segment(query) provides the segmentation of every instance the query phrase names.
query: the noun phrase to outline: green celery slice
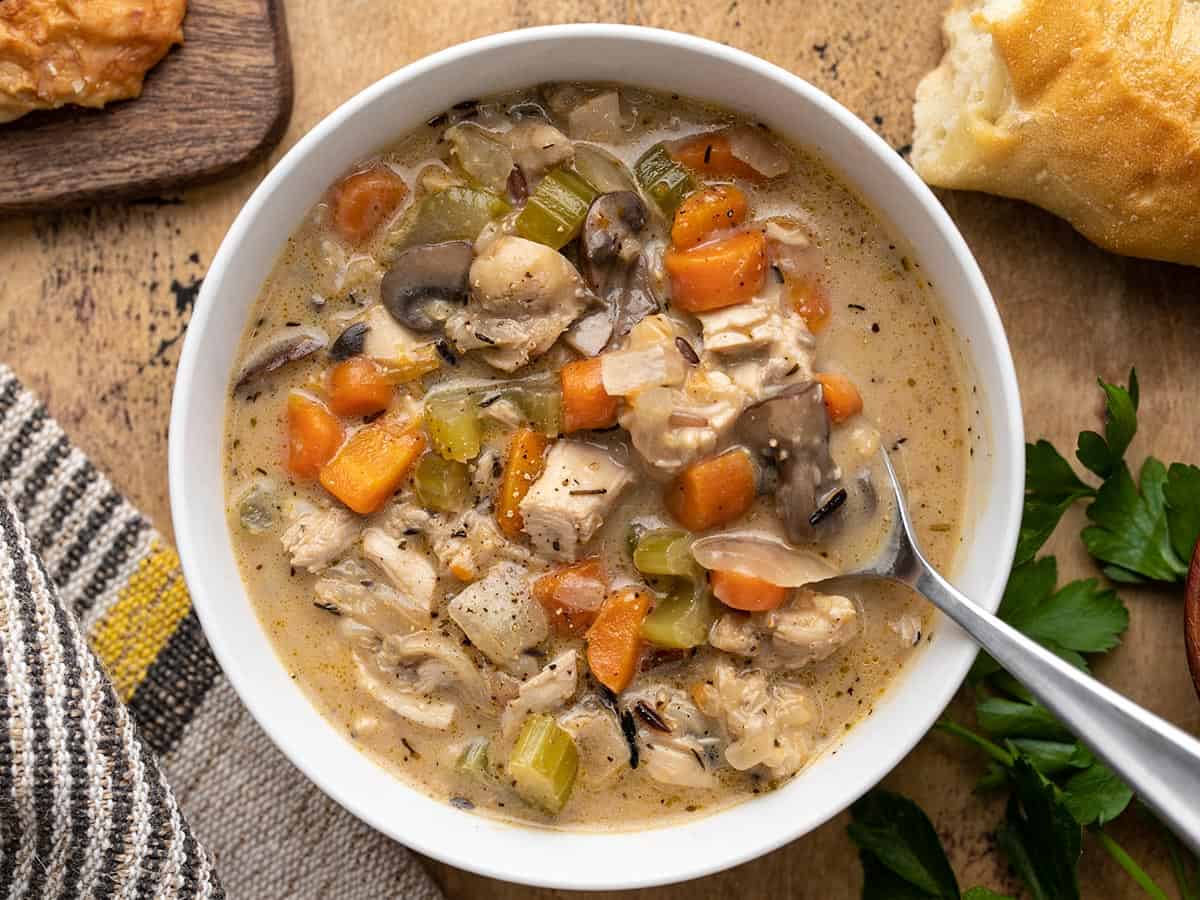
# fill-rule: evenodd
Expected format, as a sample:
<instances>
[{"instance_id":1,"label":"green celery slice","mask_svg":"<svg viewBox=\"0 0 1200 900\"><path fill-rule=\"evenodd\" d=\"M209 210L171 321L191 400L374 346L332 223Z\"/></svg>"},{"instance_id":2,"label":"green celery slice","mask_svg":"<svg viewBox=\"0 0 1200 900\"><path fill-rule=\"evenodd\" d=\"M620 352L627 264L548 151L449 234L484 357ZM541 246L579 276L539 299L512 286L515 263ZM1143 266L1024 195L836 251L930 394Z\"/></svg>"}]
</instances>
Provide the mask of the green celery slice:
<instances>
[{"instance_id":1,"label":"green celery slice","mask_svg":"<svg viewBox=\"0 0 1200 900\"><path fill-rule=\"evenodd\" d=\"M710 628L721 612L707 585L681 581L672 592L659 599L651 613L643 620L641 631L643 638L656 646L673 649L689 649L707 642Z\"/></svg>"},{"instance_id":2,"label":"green celery slice","mask_svg":"<svg viewBox=\"0 0 1200 900\"><path fill-rule=\"evenodd\" d=\"M464 463L478 456L481 448L482 426L476 399L468 394L455 392L428 398L426 403L427 429L434 448L444 459Z\"/></svg>"},{"instance_id":3,"label":"green celery slice","mask_svg":"<svg viewBox=\"0 0 1200 900\"><path fill-rule=\"evenodd\" d=\"M546 173L516 219L515 227L518 235L559 250L578 235L591 202L597 195L596 190L578 174L563 168L555 168Z\"/></svg>"},{"instance_id":4,"label":"green celery slice","mask_svg":"<svg viewBox=\"0 0 1200 900\"><path fill-rule=\"evenodd\" d=\"M689 170L672 159L664 145L660 143L653 146L640 157L634 167L634 175L643 192L653 201L668 219L672 218L682 201L698 187Z\"/></svg>"},{"instance_id":5,"label":"green celery slice","mask_svg":"<svg viewBox=\"0 0 1200 900\"><path fill-rule=\"evenodd\" d=\"M548 715L534 714L525 720L507 765L507 770L514 780L517 792L525 800L551 814L558 814L571 794L578 770L578 753L571 736Z\"/></svg>"},{"instance_id":6,"label":"green celery slice","mask_svg":"<svg viewBox=\"0 0 1200 900\"><path fill-rule=\"evenodd\" d=\"M642 574L691 578L697 574L697 566L692 556L690 546L690 536L687 532L677 529L659 529L646 532L640 536L633 552L633 563Z\"/></svg>"},{"instance_id":7,"label":"green celery slice","mask_svg":"<svg viewBox=\"0 0 1200 900\"><path fill-rule=\"evenodd\" d=\"M402 222L395 241L394 249L398 250L410 246L456 240L474 240L488 223L512 210L510 204L502 197L490 191L478 187L452 186L420 198L409 210Z\"/></svg>"},{"instance_id":8,"label":"green celery slice","mask_svg":"<svg viewBox=\"0 0 1200 900\"><path fill-rule=\"evenodd\" d=\"M445 459L437 453L427 453L419 461L414 472L414 486L418 499L423 507L437 511L452 513L460 511L466 504L469 492L469 481L467 467L463 462Z\"/></svg>"}]
</instances>

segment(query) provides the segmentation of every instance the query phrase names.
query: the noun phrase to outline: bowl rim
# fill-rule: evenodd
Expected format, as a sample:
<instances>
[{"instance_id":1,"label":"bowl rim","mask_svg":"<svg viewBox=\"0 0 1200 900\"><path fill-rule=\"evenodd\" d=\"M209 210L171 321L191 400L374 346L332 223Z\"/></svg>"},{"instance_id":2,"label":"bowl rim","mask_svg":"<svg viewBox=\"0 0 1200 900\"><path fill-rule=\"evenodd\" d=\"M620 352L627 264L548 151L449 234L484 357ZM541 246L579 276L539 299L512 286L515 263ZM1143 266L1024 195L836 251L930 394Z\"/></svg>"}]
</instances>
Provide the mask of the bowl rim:
<instances>
[{"instance_id":1,"label":"bowl rim","mask_svg":"<svg viewBox=\"0 0 1200 900\"><path fill-rule=\"evenodd\" d=\"M438 51L394 71L339 105L288 150L253 191L226 234L210 266L188 330L178 367L170 417L169 464L170 498L178 551L196 611L217 661L247 709L284 755L329 797L376 830L417 851L451 865L497 879L549 888L608 890L656 886L708 875L766 854L816 828L847 807L891 771L923 737L960 686L976 653L960 641L942 667L945 677L904 739L878 752L869 774L837 803L795 823L784 820L770 837L748 846L731 837L727 844L705 847L705 855L630 876L618 866L606 865L584 873L530 871L511 858L483 860L460 848L430 837L421 826L398 823L400 816L384 819L364 800L344 789L327 769L317 766L272 707L271 698L260 692L240 664L206 582L200 543L204 538L185 512L191 492L186 475L196 372L203 363L202 348L219 289L243 239L295 167L359 111L400 86L481 53L524 45L529 49L542 42L586 38L643 44L649 49L666 45L706 56L749 72L753 78L775 80L835 121L907 190L929 216L937 236L970 287L975 309L993 350L996 381L987 385L998 397L1002 420L989 423L990 446L1001 484L1019 487L1024 470L1024 436L1016 374L999 314L975 259L945 209L915 172L867 125L825 93L789 71L746 52L699 37L641 26L581 24L544 26L488 35ZM1020 491L1012 499L1000 495L999 525L988 554L998 565L989 577L990 595L980 604L995 609L1016 547L1021 508ZM556 832L501 823L537 843L541 834L597 837L614 843L619 835L654 835L686 830L695 823L712 821L767 798L757 798L679 825L639 832ZM389 774L408 796L430 800L422 791ZM940 617L939 634L955 629Z\"/></svg>"}]
</instances>

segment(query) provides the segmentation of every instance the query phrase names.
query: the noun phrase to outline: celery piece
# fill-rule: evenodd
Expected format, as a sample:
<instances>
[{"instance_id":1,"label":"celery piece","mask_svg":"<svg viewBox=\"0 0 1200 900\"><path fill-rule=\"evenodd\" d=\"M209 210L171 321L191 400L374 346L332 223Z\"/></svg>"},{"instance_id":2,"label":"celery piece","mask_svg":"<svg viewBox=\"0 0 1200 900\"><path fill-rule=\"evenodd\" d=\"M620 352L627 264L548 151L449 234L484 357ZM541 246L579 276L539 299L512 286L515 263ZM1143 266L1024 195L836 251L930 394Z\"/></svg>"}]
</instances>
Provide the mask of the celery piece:
<instances>
[{"instance_id":1,"label":"celery piece","mask_svg":"<svg viewBox=\"0 0 1200 900\"><path fill-rule=\"evenodd\" d=\"M398 250L408 246L457 240L474 240L488 223L510 211L511 207L505 199L490 191L475 187L451 186L442 190L425 195L409 209L400 227L394 249Z\"/></svg>"},{"instance_id":2,"label":"celery piece","mask_svg":"<svg viewBox=\"0 0 1200 900\"><path fill-rule=\"evenodd\" d=\"M549 170L541 180L516 220L516 231L521 237L547 245L557 250L563 247L579 233L588 209L597 192L591 185L575 172L562 168Z\"/></svg>"},{"instance_id":3,"label":"celery piece","mask_svg":"<svg viewBox=\"0 0 1200 900\"><path fill-rule=\"evenodd\" d=\"M483 782L489 782L492 776L489 766L489 739L482 737L476 737L469 742L456 763L456 767L459 772Z\"/></svg>"},{"instance_id":4,"label":"celery piece","mask_svg":"<svg viewBox=\"0 0 1200 900\"><path fill-rule=\"evenodd\" d=\"M667 218L672 218L685 197L696 189L696 182L688 170L671 158L664 145L660 143L653 146L640 157L634 167L634 175L643 192L653 201Z\"/></svg>"},{"instance_id":5,"label":"celery piece","mask_svg":"<svg viewBox=\"0 0 1200 900\"><path fill-rule=\"evenodd\" d=\"M428 397L426 403L427 427L434 449L445 459L464 463L476 457L481 450L482 428L477 403L471 395L462 393L452 393Z\"/></svg>"},{"instance_id":6,"label":"celery piece","mask_svg":"<svg viewBox=\"0 0 1200 900\"><path fill-rule=\"evenodd\" d=\"M672 591L657 601L654 608L643 621L641 631L643 638L656 646L674 649L688 649L707 642L709 630L719 614L718 606L706 584L680 580Z\"/></svg>"},{"instance_id":7,"label":"celery piece","mask_svg":"<svg viewBox=\"0 0 1200 900\"><path fill-rule=\"evenodd\" d=\"M445 459L437 453L427 453L419 460L414 473L414 486L418 499L424 508L436 511L452 513L460 511L465 505L468 497L469 487L467 467L464 463Z\"/></svg>"},{"instance_id":8,"label":"celery piece","mask_svg":"<svg viewBox=\"0 0 1200 900\"><path fill-rule=\"evenodd\" d=\"M517 382L504 394L512 399L534 428L551 437L557 437L562 431L562 404L561 389L556 378L552 381L541 379L537 381L530 379L524 384Z\"/></svg>"},{"instance_id":9,"label":"celery piece","mask_svg":"<svg viewBox=\"0 0 1200 900\"><path fill-rule=\"evenodd\" d=\"M641 534L633 553L633 561L636 568L644 574L674 576L692 579L697 573L697 567L690 550L690 535L686 532L676 529L658 529Z\"/></svg>"},{"instance_id":10,"label":"celery piece","mask_svg":"<svg viewBox=\"0 0 1200 900\"><path fill-rule=\"evenodd\" d=\"M574 784L578 768L578 753L571 736L548 715L534 714L525 720L507 764L507 771L513 778L517 792L525 800L551 814L557 814L567 801Z\"/></svg>"}]
</instances>

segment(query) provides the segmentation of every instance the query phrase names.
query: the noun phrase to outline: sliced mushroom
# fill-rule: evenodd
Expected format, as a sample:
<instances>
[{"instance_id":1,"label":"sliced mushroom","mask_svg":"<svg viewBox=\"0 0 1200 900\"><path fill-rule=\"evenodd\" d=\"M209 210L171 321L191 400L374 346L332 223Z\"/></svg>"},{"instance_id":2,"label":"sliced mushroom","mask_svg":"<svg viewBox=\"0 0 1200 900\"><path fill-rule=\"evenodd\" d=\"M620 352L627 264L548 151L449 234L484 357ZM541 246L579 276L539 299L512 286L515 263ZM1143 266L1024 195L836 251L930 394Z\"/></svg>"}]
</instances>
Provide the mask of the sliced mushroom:
<instances>
[{"instance_id":1,"label":"sliced mushroom","mask_svg":"<svg viewBox=\"0 0 1200 900\"><path fill-rule=\"evenodd\" d=\"M347 327L335 340L329 351L330 358L336 361L344 360L362 353L370 327L366 322L355 322Z\"/></svg>"},{"instance_id":2,"label":"sliced mushroom","mask_svg":"<svg viewBox=\"0 0 1200 900\"><path fill-rule=\"evenodd\" d=\"M458 305L466 303L468 291L468 277L473 255L471 242L451 241L442 243L419 245L400 252L381 282L381 294L384 305L395 320L416 332L425 333L437 331Z\"/></svg>"},{"instance_id":3,"label":"sliced mushroom","mask_svg":"<svg viewBox=\"0 0 1200 900\"><path fill-rule=\"evenodd\" d=\"M739 435L766 460L779 468L779 477L775 492L777 512L783 522L788 540L797 543L814 541L817 527L809 520L825 500L840 486L841 474L830 453L830 429L819 383L791 387L748 408L738 422ZM822 521L829 522L837 518L830 516Z\"/></svg>"},{"instance_id":4,"label":"sliced mushroom","mask_svg":"<svg viewBox=\"0 0 1200 900\"><path fill-rule=\"evenodd\" d=\"M649 269L639 236L647 222L647 209L639 196L631 191L616 191L601 195L592 202L585 219L581 235L581 271L588 284L604 302L611 327L608 345L622 338L642 319L658 311L658 302L652 290Z\"/></svg>"},{"instance_id":5,"label":"sliced mushroom","mask_svg":"<svg viewBox=\"0 0 1200 900\"><path fill-rule=\"evenodd\" d=\"M259 377L276 370L286 364L304 358L329 345L328 335L320 328L308 326L284 327L274 332L259 343L247 354L234 386L235 391Z\"/></svg>"}]
</instances>

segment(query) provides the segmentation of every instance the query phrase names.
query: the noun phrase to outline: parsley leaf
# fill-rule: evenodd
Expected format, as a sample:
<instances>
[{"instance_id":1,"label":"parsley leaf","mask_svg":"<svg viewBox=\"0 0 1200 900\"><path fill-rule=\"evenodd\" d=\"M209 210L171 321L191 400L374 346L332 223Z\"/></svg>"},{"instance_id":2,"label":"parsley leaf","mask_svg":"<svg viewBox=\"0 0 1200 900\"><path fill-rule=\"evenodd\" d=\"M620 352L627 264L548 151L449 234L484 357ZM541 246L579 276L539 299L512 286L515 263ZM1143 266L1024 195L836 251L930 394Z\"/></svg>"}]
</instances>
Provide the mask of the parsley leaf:
<instances>
[{"instance_id":1,"label":"parsley leaf","mask_svg":"<svg viewBox=\"0 0 1200 900\"><path fill-rule=\"evenodd\" d=\"M1036 900L1080 900L1076 867L1081 853L1081 828L1066 806L1058 789L1041 775L1027 759L1018 756L1012 770L1015 790L1008 803L1006 820L997 833L997 842Z\"/></svg>"},{"instance_id":2,"label":"parsley leaf","mask_svg":"<svg viewBox=\"0 0 1200 900\"><path fill-rule=\"evenodd\" d=\"M999 697L989 697L979 702L976 707L976 714L980 727L989 734L996 737L1023 737L1055 741L1070 741L1072 737L1069 731L1057 721L1049 711L1039 704L1012 700Z\"/></svg>"},{"instance_id":3,"label":"parsley leaf","mask_svg":"<svg viewBox=\"0 0 1200 900\"><path fill-rule=\"evenodd\" d=\"M849 835L859 847L864 869L864 900L900 898L959 898L959 888L937 833L920 807L903 796L882 790L873 790L851 807L852 822L848 827Z\"/></svg>"},{"instance_id":4,"label":"parsley leaf","mask_svg":"<svg viewBox=\"0 0 1200 900\"><path fill-rule=\"evenodd\" d=\"M1048 440L1026 445L1026 494L1014 565L1020 565L1031 560L1050 537L1066 510L1078 500L1094 494L1094 490L1080 480L1069 464Z\"/></svg>"},{"instance_id":5,"label":"parsley leaf","mask_svg":"<svg viewBox=\"0 0 1200 900\"><path fill-rule=\"evenodd\" d=\"M1132 798L1132 793L1116 775L1102 763L1096 762L1084 770L1072 776L1063 787L1063 800L1079 825L1102 825L1115 818L1127 807Z\"/></svg>"},{"instance_id":6,"label":"parsley leaf","mask_svg":"<svg viewBox=\"0 0 1200 900\"><path fill-rule=\"evenodd\" d=\"M1107 564L1103 572L1116 582L1138 582L1146 579L1170 582L1181 580L1188 568L1173 548L1168 529L1164 491L1167 480L1167 469L1158 459L1147 457L1140 472L1140 491L1127 466L1121 464L1113 476L1104 482L1086 513L1094 524L1084 529L1081 536L1089 554ZM1186 492L1182 482L1179 490Z\"/></svg>"},{"instance_id":7,"label":"parsley leaf","mask_svg":"<svg viewBox=\"0 0 1200 900\"><path fill-rule=\"evenodd\" d=\"M1167 508L1167 519L1173 549L1182 561L1190 560L1197 542L1200 538L1200 467L1176 463L1170 466L1164 492Z\"/></svg>"},{"instance_id":8,"label":"parsley leaf","mask_svg":"<svg viewBox=\"0 0 1200 900\"><path fill-rule=\"evenodd\" d=\"M1137 430L1137 410L1139 399L1139 389L1135 370L1131 370L1128 389L1097 379L1106 396L1105 433L1104 437L1093 431L1082 432L1078 438L1076 456L1083 465L1102 479L1107 479L1116 471L1123 461L1125 453Z\"/></svg>"}]
</instances>

